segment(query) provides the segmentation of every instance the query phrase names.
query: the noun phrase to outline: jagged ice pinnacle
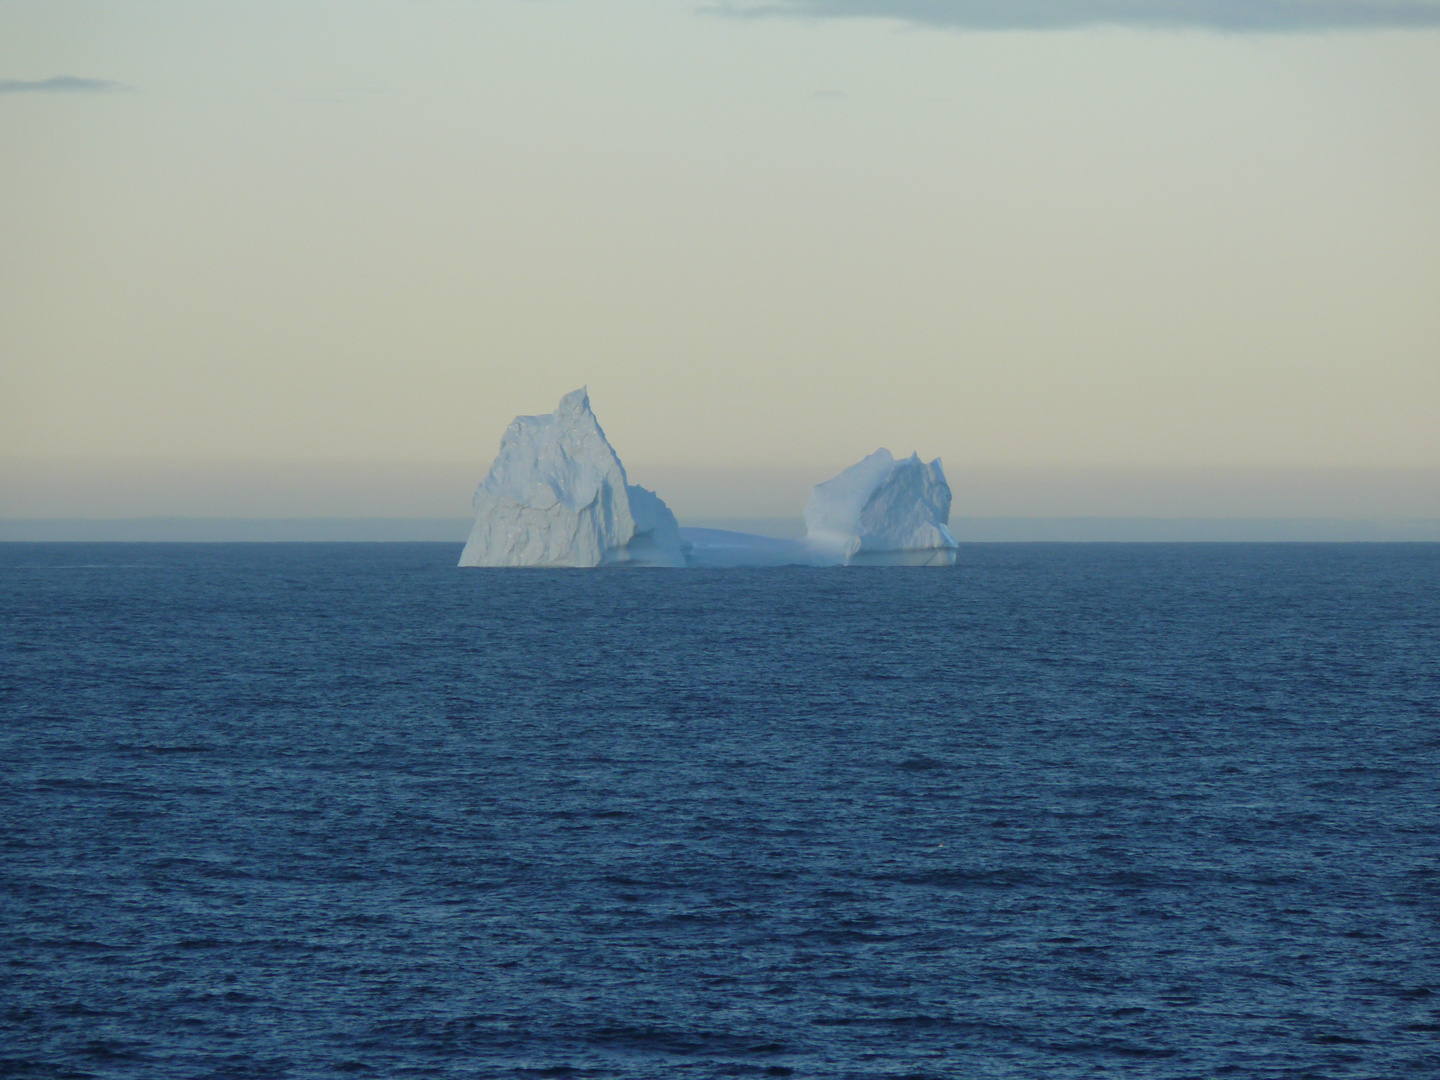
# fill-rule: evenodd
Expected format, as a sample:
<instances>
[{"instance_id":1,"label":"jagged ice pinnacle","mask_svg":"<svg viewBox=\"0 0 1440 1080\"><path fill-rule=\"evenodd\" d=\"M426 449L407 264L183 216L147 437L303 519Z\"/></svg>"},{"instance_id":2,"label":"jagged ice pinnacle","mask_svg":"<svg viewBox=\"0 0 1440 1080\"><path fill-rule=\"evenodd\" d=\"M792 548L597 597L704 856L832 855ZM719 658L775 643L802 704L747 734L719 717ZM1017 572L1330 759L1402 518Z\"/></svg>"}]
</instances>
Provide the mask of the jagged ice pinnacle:
<instances>
[{"instance_id":1,"label":"jagged ice pinnacle","mask_svg":"<svg viewBox=\"0 0 1440 1080\"><path fill-rule=\"evenodd\" d=\"M460 566L524 566L589 567L613 563L679 567L686 565L676 518L654 492L628 483L625 470L591 410L586 388L566 394L553 414L517 417L505 431L497 458L472 498L477 518L460 559Z\"/></svg>"}]
</instances>

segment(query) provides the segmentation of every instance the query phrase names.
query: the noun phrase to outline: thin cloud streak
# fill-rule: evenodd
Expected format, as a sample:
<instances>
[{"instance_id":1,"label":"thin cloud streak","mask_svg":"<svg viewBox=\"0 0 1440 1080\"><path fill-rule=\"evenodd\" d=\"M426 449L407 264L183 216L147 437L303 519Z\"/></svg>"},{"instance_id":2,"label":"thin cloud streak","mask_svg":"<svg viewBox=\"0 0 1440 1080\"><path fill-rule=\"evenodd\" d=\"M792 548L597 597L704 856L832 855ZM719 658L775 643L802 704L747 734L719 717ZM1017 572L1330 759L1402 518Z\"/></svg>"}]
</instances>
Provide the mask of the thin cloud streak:
<instances>
[{"instance_id":1,"label":"thin cloud streak","mask_svg":"<svg viewBox=\"0 0 1440 1080\"><path fill-rule=\"evenodd\" d=\"M130 89L118 82L64 75L42 80L20 80L0 79L0 93L104 93L124 91Z\"/></svg>"},{"instance_id":2,"label":"thin cloud streak","mask_svg":"<svg viewBox=\"0 0 1440 1080\"><path fill-rule=\"evenodd\" d=\"M1216 31L1277 33L1353 29L1440 27L1440 4L1433 0L764 0L758 3L741 2L727 5L729 13L745 16L784 16L818 18L878 17L937 27L985 30L1027 30L1072 29L1105 25L1165 29L1204 29Z\"/></svg>"}]
</instances>

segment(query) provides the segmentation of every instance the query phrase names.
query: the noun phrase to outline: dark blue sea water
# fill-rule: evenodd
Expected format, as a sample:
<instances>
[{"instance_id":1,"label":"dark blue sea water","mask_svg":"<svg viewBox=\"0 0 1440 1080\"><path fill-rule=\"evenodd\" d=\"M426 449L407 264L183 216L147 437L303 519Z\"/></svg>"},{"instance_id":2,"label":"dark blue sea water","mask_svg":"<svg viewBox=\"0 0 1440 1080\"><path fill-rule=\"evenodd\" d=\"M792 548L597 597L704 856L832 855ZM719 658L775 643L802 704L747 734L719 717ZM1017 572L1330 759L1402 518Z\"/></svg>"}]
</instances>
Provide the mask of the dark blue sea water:
<instances>
[{"instance_id":1,"label":"dark blue sea water","mask_svg":"<svg viewBox=\"0 0 1440 1080\"><path fill-rule=\"evenodd\" d=\"M0 557L0 1074L29 1077L1307 1077L1440 1077L1440 545L972 545L953 570L459 571L456 545L9 545Z\"/></svg>"}]
</instances>

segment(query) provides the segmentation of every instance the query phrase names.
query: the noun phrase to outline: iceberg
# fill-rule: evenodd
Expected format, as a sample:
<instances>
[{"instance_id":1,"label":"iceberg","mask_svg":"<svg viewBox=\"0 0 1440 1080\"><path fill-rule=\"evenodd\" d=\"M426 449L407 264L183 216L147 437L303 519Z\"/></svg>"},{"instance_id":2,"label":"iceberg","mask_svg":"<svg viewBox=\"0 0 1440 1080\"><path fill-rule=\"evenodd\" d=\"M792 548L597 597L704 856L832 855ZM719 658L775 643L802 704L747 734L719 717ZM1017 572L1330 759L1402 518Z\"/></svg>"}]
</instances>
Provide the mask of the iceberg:
<instances>
[{"instance_id":1,"label":"iceberg","mask_svg":"<svg viewBox=\"0 0 1440 1080\"><path fill-rule=\"evenodd\" d=\"M952 495L938 458L925 464L916 454L898 461L884 447L814 488L804 514L806 536L788 540L712 529L680 529L675 516L655 492L629 483L625 469L591 410L586 387L565 395L552 415L518 417L506 428L497 457L472 498L476 519L458 565L484 567L592 567L604 565L726 567L872 565L952 566L959 546L947 527Z\"/></svg>"},{"instance_id":2,"label":"iceberg","mask_svg":"<svg viewBox=\"0 0 1440 1080\"><path fill-rule=\"evenodd\" d=\"M925 463L915 454L899 462L883 447L830 480L815 486L805 511L806 535L800 539L783 539L710 529L681 529L681 534L690 546L685 555L690 566L720 567L873 565L948 566L955 563L959 545L947 528L952 496L939 459Z\"/></svg>"},{"instance_id":3,"label":"iceberg","mask_svg":"<svg viewBox=\"0 0 1440 1080\"><path fill-rule=\"evenodd\" d=\"M804 513L807 531L804 544L816 558L846 565L885 565L948 566L954 564L959 545L947 528L952 496L938 458L926 464L915 454L898 461L882 447L830 480L815 486Z\"/></svg>"},{"instance_id":4,"label":"iceberg","mask_svg":"<svg viewBox=\"0 0 1440 1080\"><path fill-rule=\"evenodd\" d=\"M685 567L685 546L675 516L654 492L629 483L624 468L591 410L586 387L565 395L552 415L517 417L505 431L497 458L472 499L477 518L460 558L460 566L513 567L525 566L588 567L611 564Z\"/></svg>"}]
</instances>

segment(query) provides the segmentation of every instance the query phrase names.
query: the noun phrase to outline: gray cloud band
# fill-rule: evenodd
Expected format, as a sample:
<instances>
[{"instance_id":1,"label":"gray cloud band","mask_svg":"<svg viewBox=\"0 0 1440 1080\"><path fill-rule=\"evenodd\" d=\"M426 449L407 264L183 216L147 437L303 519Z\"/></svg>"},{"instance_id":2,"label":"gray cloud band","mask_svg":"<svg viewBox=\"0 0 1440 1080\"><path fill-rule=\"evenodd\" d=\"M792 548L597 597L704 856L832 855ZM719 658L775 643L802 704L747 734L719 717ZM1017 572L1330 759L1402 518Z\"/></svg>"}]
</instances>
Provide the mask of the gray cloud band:
<instances>
[{"instance_id":1,"label":"gray cloud band","mask_svg":"<svg viewBox=\"0 0 1440 1080\"><path fill-rule=\"evenodd\" d=\"M1295 32L1334 29L1373 29L1440 26L1440 2L1433 0L1229 0L763 0L759 3L735 3L728 8L737 14L795 16L820 18L881 17L934 26L973 29L1061 29L1108 25L1123 25L1158 28L1198 28L1235 32Z\"/></svg>"},{"instance_id":2,"label":"gray cloud band","mask_svg":"<svg viewBox=\"0 0 1440 1080\"><path fill-rule=\"evenodd\" d=\"M73 76L58 76L49 79L28 81L0 79L0 93L100 93L118 91L127 88L113 81L82 78Z\"/></svg>"}]
</instances>

